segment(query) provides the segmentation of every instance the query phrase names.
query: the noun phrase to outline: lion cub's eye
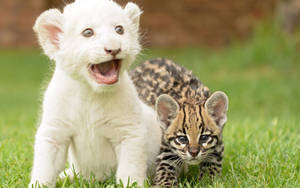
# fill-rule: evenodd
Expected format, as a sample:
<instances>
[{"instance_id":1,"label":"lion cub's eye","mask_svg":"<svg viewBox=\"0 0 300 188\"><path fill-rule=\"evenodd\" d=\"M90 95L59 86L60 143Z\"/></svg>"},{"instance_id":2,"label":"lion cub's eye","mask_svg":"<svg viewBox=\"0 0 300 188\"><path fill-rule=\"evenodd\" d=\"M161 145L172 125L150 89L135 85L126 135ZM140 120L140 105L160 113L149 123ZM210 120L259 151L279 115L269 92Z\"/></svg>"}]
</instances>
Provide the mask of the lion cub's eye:
<instances>
[{"instance_id":1,"label":"lion cub's eye","mask_svg":"<svg viewBox=\"0 0 300 188\"><path fill-rule=\"evenodd\" d=\"M182 144L187 144L188 142L188 138L185 136L179 136L176 138L178 139L176 140Z\"/></svg>"},{"instance_id":2,"label":"lion cub's eye","mask_svg":"<svg viewBox=\"0 0 300 188\"><path fill-rule=\"evenodd\" d=\"M119 34L121 35L124 34L124 30L123 26L119 25L115 27L115 31Z\"/></svg>"},{"instance_id":3,"label":"lion cub's eye","mask_svg":"<svg viewBox=\"0 0 300 188\"><path fill-rule=\"evenodd\" d=\"M93 29L89 28L85 29L83 32L82 30L82 34L84 37L88 37L86 38L93 36L94 34L94 33Z\"/></svg>"}]
</instances>

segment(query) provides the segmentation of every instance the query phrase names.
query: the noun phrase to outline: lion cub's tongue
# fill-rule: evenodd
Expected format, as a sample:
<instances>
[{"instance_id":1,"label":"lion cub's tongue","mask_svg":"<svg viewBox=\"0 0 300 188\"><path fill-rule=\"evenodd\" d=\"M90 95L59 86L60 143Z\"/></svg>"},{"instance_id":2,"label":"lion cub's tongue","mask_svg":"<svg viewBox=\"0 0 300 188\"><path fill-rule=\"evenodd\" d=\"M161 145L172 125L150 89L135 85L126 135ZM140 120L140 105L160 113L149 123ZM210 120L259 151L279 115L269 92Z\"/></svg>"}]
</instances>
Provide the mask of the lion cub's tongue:
<instances>
[{"instance_id":1,"label":"lion cub's tongue","mask_svg":"<svg viewBox=\"0 0 300 188\"><path fill-rule=\"evenodd\" d=\"M118 62L117 60L113 60L111 61L94 65L93 64L91 68L92 74L97 82L97 83L102 84L113 84L117 82L118 80L119 73L118 66Z\"/></svg>"},{"instance_id":2,"label":"lion cub's tongue","mask_svg":"<svg viewBox=\"0 0 300 188\"><path fill-rule=\"evenodd\" d=\"M109 62L98 64L97 66L100 72L103 76L108 77L113 76L117 74L117 66L115 61L109 61Z\"/></svg>"}]
</instances>

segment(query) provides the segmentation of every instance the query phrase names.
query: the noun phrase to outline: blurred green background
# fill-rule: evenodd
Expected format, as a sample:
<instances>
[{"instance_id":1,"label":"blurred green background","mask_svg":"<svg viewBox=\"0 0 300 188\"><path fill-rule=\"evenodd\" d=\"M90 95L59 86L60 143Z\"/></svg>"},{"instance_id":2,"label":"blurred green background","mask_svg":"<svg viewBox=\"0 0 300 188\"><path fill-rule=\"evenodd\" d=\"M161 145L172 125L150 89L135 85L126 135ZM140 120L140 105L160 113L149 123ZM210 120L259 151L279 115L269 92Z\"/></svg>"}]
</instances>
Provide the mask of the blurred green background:
<instances>
[{"instance_id":1,"label":"blurred green background","mask_svg":"<svg viewBox=\"0 0 300 188\"><path fill-rule=\"evenodd\" d=\"M221 90L227 93L230 101L228 118L228 122L224 130L225 153L223 175L212 181L206 178L201 183L192 178L181 180L185 187L300 187L300 98L300 69L299 40L300 34L297 30L297 20L300 9L296 1L265 1L270 5L262 8L253 8L254 12L248 11L249 28L244 34L240 35L238 30L222 28L213 31L210 39L202 39L209 35L194 36L199 27L201 31L201 23L195 22L194 31L182 31L192 35L189 39L178 40L184 35L177 33L175 39L167 37L163 42L157 42L165 36L158 33L164 33L152 25L150 13L161 15L164 10L156 5L146 6L150 2L145 0L143 8L147 17L150 21L142 20L144 29L152 30L148 36L146 31L144 40L153 41L146 44L144 49L137 59L136 64L144 60L154 57L166 57L172 59L190 69L206 85L213 91ZM0 59L0 187L25 187L29 181L32 162L34 135L38 124L41 101L43 92L50 78L54 65L38 48L31 32L31 25L27 25L30 34L21 35L18 28L12 29L17 36L16 42L1 42ZM77 180L73 182L59 182L57 187L91 187L99 187L108 185L98 182ZM205 10L216 10L234 12L230 7L236 7L233 0L230 5L212 8L208 1L200 0L206 3L207 9L200 4L194 9ZM170 27L164 25L166 33L175 31L176 27L183 27L170 21ZM207 11L205 15L210 15L207 25L220 17L214 17L214 12ZM0 32L5 33L13 28L1 26ZM252 4L259 2L246 0L242 7ZM1 16L0 21L0 27L4 18L7 22L13 18ZM45 7L61 6L53 1ZM29 7L19 5L18 8L22 10ZM234 19L238 20L239 14L235 13ZM35 9L36 14L40 13L42 9ZM17 38L26 38L24 43ZM137 1L142 6L144 1ZM166 17L164 24L169 23ZM224 31L225 38L221 38ZM166 14L172 14L172 10ZM217 33L215 39L213 33Z\"/></svg>"}]
</instances>

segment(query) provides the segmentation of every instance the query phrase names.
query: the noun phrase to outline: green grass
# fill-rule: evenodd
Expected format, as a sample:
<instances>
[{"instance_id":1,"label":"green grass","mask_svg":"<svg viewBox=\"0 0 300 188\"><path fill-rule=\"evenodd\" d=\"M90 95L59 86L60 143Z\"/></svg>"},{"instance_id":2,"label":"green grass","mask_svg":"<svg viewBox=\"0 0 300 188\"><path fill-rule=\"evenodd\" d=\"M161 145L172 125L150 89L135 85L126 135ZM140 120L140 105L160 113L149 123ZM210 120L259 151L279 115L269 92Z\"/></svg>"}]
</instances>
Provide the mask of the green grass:
<instances>
[{"instance_id":1,"label":"green grass","mask_svg":"<svg viewBox=\"0 0 300 188\"><path fill-rule=\"evenodd\" d=\"M212 181L205 177L203 181L198 182L191 177L181 179L187 188L195 186L204 187L300 187L300 68L300 52L294 36L287 36L275 27L268 24L262 24L255 32L251 40L243 43L236 43L224 50L215 51L198 48L164 49L146 49L138 59L140 61L153 57L161 56L171 58L190 69L212 90L223 90L228 94L230 101L228 121L224 130L225 155L223 172L221 176ZM37 50L20 50L16 51L2 50L0 54L0 187L24 187L28 184L32 162L34 136L38 121L42 89L49 77L51 62ZM113 179L100 183L93 180L84 181L80 177L73 182L67 181L58 183L58 187L104 187L108 185L114 185Z\"/></svg>"}]
</instances>

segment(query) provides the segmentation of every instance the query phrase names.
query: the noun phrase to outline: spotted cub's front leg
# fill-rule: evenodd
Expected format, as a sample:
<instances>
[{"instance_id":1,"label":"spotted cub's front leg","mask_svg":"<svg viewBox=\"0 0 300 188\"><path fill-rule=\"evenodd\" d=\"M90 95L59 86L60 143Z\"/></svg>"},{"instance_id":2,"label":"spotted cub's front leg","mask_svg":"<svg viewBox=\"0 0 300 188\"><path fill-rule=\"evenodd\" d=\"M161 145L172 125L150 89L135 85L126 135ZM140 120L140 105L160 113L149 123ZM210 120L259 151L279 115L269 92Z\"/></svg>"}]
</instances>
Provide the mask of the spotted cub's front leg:
<instances>
[{"instance_id":1,"label":"spotted cub's front leg","mask_svg":"<svg viewBox=\"0 0 300 188\"><path fill-rule=\"evenodd\" d=\"M217 175L221 173L222 167L222 162L218 163L212 162L204 162L200 163L200 169L199 180L201 180L206 172L208 172L210 177L210 178L214 178Z\"/></svg>"},{"instance_id":2,"label":"spotted cub's front leg","mask_svg":"<svg viewBox=\"0 0 300 188\"><path fill-rule=\"evenodd\" d=\"M160 154L157 158L157 165L154 180L154 186L157 187L169 188L174 187L178 187L178 180L177 182L178 176L178 169L181 168L182 164L182 160L175 154L170 151L165 151Z\"/></svg>"}]
</instances>

